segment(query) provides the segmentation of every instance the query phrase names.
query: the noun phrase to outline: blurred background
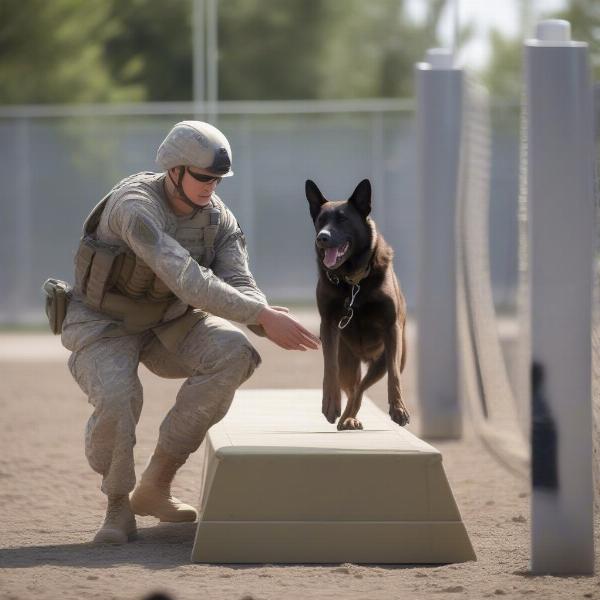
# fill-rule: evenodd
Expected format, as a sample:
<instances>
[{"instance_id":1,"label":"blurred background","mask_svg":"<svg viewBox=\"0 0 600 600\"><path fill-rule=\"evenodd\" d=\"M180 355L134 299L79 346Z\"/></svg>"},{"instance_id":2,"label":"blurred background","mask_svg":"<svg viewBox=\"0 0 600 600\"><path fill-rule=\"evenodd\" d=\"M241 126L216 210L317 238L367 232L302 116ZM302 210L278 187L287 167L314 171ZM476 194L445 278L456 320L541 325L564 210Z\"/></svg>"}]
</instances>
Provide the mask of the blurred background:
<instances>
[{"instance_id":1,"label":"blurred background","mask_svg":"<svg viewBox=\"0 0 600 600\"><path fill-rule=\"evenodd\" d=\"M40 325L45 319L40 285L48 275L72 281L72 261L85 217L102 196L121 178L137 171L155 170L155 149L175 121L190 118L209 120L223 130L232 143L236 176L223 182L217 192L233 210L247 236L252 269L260 286L273 301L312 305L316 278L312 227L303 190L306 177L315 180L329 199L346 199L362 178L369 177L374 187L374 217L396 253L395 266L411 308L415 301L417 249L417 181L413 82L415 65L430 47L452 47L460 64L488 87L492 103L490 231L491 271L496 308L509 313L515 309L518 274L517 221L519 162L519 114L522 42L541 18L556 17L570 20L573 39L589 42L595 78L600 74L600 4L595 0L369 0L15 0L0 0L0 180L0 325Z\"/></svg>"}]
</instances>

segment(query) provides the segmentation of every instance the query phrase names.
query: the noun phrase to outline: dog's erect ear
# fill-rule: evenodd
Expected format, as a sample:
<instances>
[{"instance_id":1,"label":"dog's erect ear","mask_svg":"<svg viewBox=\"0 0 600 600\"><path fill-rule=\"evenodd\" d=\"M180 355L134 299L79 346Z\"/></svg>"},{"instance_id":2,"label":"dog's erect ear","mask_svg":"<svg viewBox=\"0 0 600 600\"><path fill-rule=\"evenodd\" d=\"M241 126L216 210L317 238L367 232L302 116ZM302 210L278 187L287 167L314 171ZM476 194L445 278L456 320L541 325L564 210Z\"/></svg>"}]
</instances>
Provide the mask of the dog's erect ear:
<instances>
[{"instance_id":1,"label":"dog's erect ear","mask_svg":"<svg viewBox=\"0 0 600 600\"><path fill-rule=\"evenodd\" d=\"M370 181L367 179L363 179L358 185L349 199L348 202L356 208L363 218L365 218L371 213L371 194L372 194Z\"/></svg>"},{"instance_id":2,"label":"dog's erect ear","mask_svg":"<svg viewBox=\"0 0 600 600\"><path fill-rule=\"evenodd\" d=\"M306 180L305 185L305 190L307 199L309 203L311 217L314 222L321 209L321 207L326 201L316 184L311 180Z\"/></svg>"}]
</instances>

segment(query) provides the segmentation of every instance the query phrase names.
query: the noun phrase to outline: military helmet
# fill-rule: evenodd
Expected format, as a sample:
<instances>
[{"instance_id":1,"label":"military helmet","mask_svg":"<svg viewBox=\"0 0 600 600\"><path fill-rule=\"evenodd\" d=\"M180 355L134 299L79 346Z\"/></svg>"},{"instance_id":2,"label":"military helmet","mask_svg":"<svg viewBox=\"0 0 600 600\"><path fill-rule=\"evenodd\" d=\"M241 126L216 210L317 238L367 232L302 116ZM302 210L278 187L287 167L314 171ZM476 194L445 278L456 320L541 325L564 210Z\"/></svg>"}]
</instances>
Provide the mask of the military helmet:
<instances>
[{"instance_id":1,"label":"military helmet","mask_svg":"<svg viewBox=\"0 0 600 600\"><path fill-rule=\"evenodd\" d=\"M220 177L233 176L231 147L227 139L219 129L205 122L188 120L177 123L166 136L157 151L156 162L165 171L178 166L190 166L206 170Z\"/></svg>"}]
</instances>

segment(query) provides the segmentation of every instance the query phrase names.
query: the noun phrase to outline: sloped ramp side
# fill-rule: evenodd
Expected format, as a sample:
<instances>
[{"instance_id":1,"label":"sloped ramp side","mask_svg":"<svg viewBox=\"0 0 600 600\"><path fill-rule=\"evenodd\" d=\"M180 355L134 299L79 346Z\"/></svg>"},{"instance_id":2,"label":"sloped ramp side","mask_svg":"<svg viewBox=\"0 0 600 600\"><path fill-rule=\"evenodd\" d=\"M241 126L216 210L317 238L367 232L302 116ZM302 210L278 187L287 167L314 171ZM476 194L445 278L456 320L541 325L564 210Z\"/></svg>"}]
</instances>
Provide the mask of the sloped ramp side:
<instances>
[{"instance_id":1,"label":"sloped ramp side","mask_svg":"<svg viewBox=\"0 0 600 600\"><path fill-rule=\"evenodd\" d=\"M475 560L475 555L445 475L440 452L395 424L369 400L365 398L360 414L365 430L339 432L321 416L321 390L270 390L239 390L227 417L208 432L198 527L192 554L192 562L231 563L445 563Z\"/></svg>"}]
</instances>

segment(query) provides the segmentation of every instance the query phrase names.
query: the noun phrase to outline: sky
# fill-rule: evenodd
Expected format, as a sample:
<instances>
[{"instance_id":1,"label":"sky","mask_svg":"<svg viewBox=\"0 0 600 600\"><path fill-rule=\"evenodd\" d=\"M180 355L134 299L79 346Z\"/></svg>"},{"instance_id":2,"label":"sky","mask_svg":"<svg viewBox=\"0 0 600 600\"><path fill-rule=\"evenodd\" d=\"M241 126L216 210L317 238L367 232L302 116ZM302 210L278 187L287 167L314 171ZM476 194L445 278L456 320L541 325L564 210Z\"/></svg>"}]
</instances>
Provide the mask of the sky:
<instances>
[{"instance_id":1,"label":"sky","mask_svg":"<svg viewBox=\"0 0 600 600\"><path fill-rule=\"evenodd\" d=\"M565 7L566 0L455 0L450 2L442 18L439 33L445 47L452 47L454 36L455 11L458 10L458 19L462 28L471 21L475 27L475 33L472 39L457 56L457 63L463 66L469 66L476 69L485 65L489 57L488 39L490 30L494 28L511 37L521 36L522 19L530 23L524 23L525 37L532 37L536 21ZM419 20L423 17L428 0L407 0L407 10L412 17Z\"/></svg>"}]
</instances>

